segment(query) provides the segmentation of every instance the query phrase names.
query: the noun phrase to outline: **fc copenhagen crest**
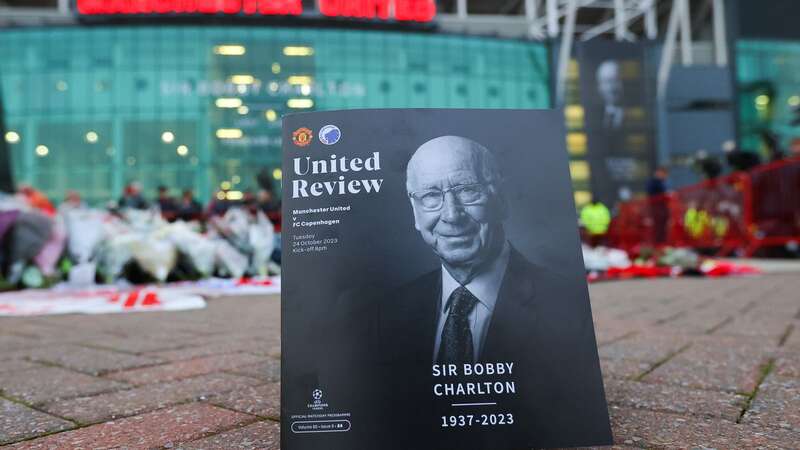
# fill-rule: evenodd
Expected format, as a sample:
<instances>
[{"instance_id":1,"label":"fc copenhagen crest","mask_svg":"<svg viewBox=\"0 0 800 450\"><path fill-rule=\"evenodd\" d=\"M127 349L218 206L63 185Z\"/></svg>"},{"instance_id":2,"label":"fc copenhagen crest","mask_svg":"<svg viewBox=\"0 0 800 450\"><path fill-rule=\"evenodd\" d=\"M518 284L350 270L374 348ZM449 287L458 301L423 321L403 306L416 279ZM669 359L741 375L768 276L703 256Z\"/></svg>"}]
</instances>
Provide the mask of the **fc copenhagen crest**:
<instances>
[{"instance_id":1,"label":"fc copenhagen crest","mask_svg":"<svg viewBox=\"0 0 800 450\"><path fill-rule=\"evenodd\" d=\"M321 128L319 132L318 137L321 142L326 145L332 145L337 143L341 137L341 132L339 128L335 125L326 125Z\"/></svg>"},{"instance_id":2,"label":"fc copenhagen crest","mask_svg":"<svg viewBox=\"0 0 800 450\"><path fill-rule=\"evenodd\" d=\"M292 139L293 143L297 146L304 147L310 144L313 138L313 133L311 129L305 127L301 127L294 131L292 135Z\"/></svg>"}]
</instances>

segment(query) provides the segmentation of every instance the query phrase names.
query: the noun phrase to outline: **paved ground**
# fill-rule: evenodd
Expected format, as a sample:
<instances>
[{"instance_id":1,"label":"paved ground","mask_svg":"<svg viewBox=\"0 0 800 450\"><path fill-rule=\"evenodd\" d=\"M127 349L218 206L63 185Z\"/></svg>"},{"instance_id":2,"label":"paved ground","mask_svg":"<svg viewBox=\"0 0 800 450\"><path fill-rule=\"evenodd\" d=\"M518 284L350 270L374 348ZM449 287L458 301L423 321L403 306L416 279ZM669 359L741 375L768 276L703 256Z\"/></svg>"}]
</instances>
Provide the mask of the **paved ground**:
<instances>
[{"instance_id":1,"label":"paved ground","mask_svg":"<svg viewBox=\"0 0 800 450\"><path fill-rule=\"evenodd\" d=\"M206 310L190 312L0 319L0 444L10 444L10 448L184 448L188 449L279 448L279 298L245 298L212 300ZM776 274L762 277L718 280L694 279L622 282L593 285L591 293L606 387L616 444L622 448L712 447L717 448L800 448L800 275Z\"/></svg>"}]
</instances>

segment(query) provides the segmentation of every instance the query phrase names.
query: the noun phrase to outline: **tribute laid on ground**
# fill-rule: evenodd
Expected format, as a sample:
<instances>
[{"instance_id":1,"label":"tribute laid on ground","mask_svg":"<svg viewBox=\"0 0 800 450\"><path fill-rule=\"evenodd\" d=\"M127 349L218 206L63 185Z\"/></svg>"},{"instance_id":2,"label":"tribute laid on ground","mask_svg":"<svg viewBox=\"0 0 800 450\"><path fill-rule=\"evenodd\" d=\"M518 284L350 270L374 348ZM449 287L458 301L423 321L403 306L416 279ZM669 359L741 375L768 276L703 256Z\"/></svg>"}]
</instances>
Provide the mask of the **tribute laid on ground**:
<instances>
[{"instance_id":1,"label":"tribute laid on ground","mask_svg":"<svg viewBox=\"0 0 800 450\"><path fill-rule=\"evenodd\" d=\"M289 450L318 449L515 450L524 448L602 445L612 442L598 359L564 141L563 116L555 111L469 110L360 110L291 115L283 119L284 158L283 163L284 232L282 296L282 448Z\"/></svg>"}]
</instances>

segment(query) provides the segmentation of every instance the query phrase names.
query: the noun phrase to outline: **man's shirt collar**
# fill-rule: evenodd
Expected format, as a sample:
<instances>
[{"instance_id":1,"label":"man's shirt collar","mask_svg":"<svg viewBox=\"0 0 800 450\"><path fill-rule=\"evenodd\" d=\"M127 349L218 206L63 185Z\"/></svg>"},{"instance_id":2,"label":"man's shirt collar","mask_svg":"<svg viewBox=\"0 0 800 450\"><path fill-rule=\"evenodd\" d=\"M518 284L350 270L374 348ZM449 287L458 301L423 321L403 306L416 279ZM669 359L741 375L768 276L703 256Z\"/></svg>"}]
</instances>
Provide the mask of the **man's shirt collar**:
<instances>
[{"instance_id":1,"label":"man's shirt collar","mask_svg":"<svg viewBox=\"0 0 800 450\"><path fill-rule=\"evenodd\" d=\"M506 241L500 254L489 267L474 278L464 287L468 289L489 312L493 311L496 303L500 288L510 257L510 245ZM442 296L440 306L440 314L445 315L448 313L447 300L454 290L460 286L459 282L454 279L444 266L442 266Z\"/></svg>"}]
</instances>

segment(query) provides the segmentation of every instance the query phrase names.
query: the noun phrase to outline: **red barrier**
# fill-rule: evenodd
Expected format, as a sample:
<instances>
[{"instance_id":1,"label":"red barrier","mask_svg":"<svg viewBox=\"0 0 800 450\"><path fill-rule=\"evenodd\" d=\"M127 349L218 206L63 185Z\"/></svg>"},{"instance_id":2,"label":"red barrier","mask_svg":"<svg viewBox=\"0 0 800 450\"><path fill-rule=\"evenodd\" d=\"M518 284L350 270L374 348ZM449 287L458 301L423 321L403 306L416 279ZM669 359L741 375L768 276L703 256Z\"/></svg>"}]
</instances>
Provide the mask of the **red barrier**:
<instances>
[{"instance_id":1,"label":"red barrier","mask_svg":"<svg viewBox=\"0 0 800 450\"><path fill-rule=\"evenodd\" d=\"M726 255L736 251L748 257L763 247L786 245L791 242L800 242L800 156L760 166L748 172L738 172L677 190L669 194L629 201L621 204L609 230L609 241L612 246L631 251L642 245L657 247L670 246L703 249L716 249L718 255Z\"/></svg>"}]
</instances>

